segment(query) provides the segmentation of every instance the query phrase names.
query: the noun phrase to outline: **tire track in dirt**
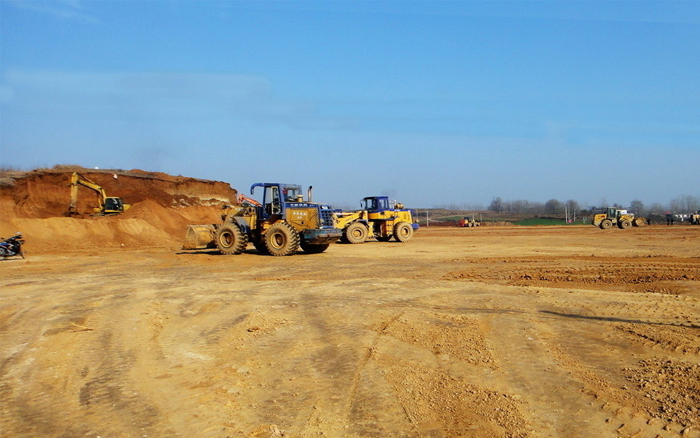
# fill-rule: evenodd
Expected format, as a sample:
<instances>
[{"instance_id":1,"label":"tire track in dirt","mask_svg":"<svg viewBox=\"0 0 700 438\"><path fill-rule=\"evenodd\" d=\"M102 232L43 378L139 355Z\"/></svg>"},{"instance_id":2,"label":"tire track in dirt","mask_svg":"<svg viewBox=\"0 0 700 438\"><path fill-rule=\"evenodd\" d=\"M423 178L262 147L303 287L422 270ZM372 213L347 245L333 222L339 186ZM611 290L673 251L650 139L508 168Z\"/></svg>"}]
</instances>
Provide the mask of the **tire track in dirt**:
<instances>
[{"instance_id":1,"label":"tire track in dirt","mask_svg":"<svg viewBox=\"0 0 700 438\"><path fill-rule=\"evenodd\" d=\"M634 292L649 292L671 294L679 294L685 290L685 285L694 285L697 290L700 279L700 258L685 258L668 256L660 257L599 257L595 256L585 257L577 256L571 257L531 257L488 258L463 258L450 260L450 264L457 266L465 266L469 269L456 269L445 273L442 278L446 280L501 281L514 286L575 288L580 289L622 289Z\"/></svg>"},{"instance_id":2,"label":"tire track in dirt","mask_svg":"<svg viewBox=\"0 0 700 438\"><path fill-rule=\"evenodd\" d=\"M490 329L487 336L488 341L498 358L497 362L508 388L526 402L526 416L541 437L558 437L585 438L593 436L614 436L615 428L606 425L604 413L590 407L593 399L583 394L583 385L571 376L569 371L553 356L551 348L551 334L533 318L524 317L508 318L497 315L492 315L487 318ZM506 332L510 336L500 336Z\"/></svg>"},{"instance_id":3,"label":"tire track in dirt","mask_svg":"<svg viewBox=\"0 0 700 438\"><path fill-rule=\"evenodd\" d=\"M374 328L381 335L373 349L372 362L381 368L383 377L391 384L393 395L400 405L413 432L418 436L455 437L483 436L504 437L529 437L529 429L519 412L519 403L509 395L484 385L479 376L484 374L483 366L493 371L493 360L483 340L478 324L465 316L411 309L403 312L389 324L383 323Z\"/></svg>"},{"instance_id":4,"label":"tire track in dirt","mask_svg":"<svg viewBox=\"0 0 700 438\"><path fill-rule=\"evenodd\" d=\"M695 420L679 411L674 415L669 407L662 407L664 401L673 400L677 406L682 406L677 395L660 397L662 402L650 399L648 395L628 383L639 376L633 372L640 358L648 355L646 349L630 344L630 338L621 327L665 333L669 330L695 330L687 327L676 327L666 313L668 306L655 306L660 297L666 303L681 303L686 301L675 296L661 296L650 294L632 304L623 300L627 293L621 292L606 293L582 291L586 296L585 305L580 307L581 299L563 300L566 295L542 293L536 295L543 305L553 310L540 310L543 314L548 316L541 320L547 331L551 331L547 350L559 364L579 385L583 394L591 400L591 406L605 413L604 424L615 426L615 434L622 437L642 436L665 437L700 435L694 425L697 421L697 414L690 412ZM685 379L688 390L694 391L696 381L679 371L675 381ZM558 324L557 318L575 319L576 323ZM685 404L685 413L694 408L692 404ZM562 381L562 377L552 376L553 381ZM662 390L657 392L663 394L669 394ZM576 302L576 309L570 308ZM627 323L620 322L627 318Z\"/></svg>"},{"instance_id":5,"label":"tire track in dirt","mask_svg":"<svg viewBox=\"0 0 700 438\"><path fill-rule=\"evenodd\" d=\"M365 356L361 357L353 378L348 398L346 403L345 410L347 414L346 419L347 424L353 424L354 422L352 418L353 414L353 404L355 404L357 400L357 396L363 373L376 350L378 344L382 336L384 336L389 326L402 316L405 312L401 312L391 317L388 321L382 323L378 329L371 346L368 347ZM354 414L358 417L358 412Z\"/></svg>"}]
</instances>

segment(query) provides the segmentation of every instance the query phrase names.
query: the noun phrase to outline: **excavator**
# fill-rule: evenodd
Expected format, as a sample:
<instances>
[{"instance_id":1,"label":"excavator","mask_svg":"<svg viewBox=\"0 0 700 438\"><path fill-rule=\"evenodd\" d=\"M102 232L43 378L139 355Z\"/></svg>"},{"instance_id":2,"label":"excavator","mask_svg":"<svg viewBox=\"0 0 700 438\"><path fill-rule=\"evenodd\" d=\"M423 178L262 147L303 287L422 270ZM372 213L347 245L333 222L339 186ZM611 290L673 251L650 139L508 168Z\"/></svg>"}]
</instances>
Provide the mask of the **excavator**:
<instances>
[{"instance_id":1,"label":"excavator","mask_svg":"<svg viewBox=\"0 0 700 438\"><path fill-rule=\"evenodd\" d=\"M94 215L108 215L119 214L129 209L132 205L123 203L122 199L118 197L111 197L107 196L105 190L99 185L78 173L76 172L71 175L70 184L71 191L70 204L67 213L70 216L79 214L77 210L77 202L78 188L82 186L91 190L97 193L99 206L94 208Z\"/></svg>"}]
</instances>

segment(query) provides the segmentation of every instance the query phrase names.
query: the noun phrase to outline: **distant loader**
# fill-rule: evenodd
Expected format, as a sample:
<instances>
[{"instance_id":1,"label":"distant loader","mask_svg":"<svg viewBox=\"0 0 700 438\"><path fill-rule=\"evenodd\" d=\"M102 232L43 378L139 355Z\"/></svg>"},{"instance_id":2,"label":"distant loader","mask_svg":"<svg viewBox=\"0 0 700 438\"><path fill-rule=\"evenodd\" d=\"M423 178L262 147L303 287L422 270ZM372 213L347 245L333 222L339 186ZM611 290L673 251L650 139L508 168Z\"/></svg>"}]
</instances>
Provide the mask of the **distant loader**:
<instances>
[{"instance_id":1,"label":"distant loader","mask_svg":"<svg viewBox=\"0 0 700 438\"><path fill-rule=\"evenodd\" d=\"M363 243L371 237L383 242L389 241L392 237L398 242L408 242L412 237L414 232L419 226L412 211L404 208L403 204L397 202L392 207L387 196L364 197L361 203L361 210L353 212L335 212L338 226L342 231L341 241L346 243L357 244Z\"/></svg>"},{"instance_id":2,"label":"distant loader","mask_svg":"<svg viewBox=\"0 0 700 438\"><path fill-rule=\"evenodd\" d=\"M696 211L698 212L692 213L690 214L689 219L688 219L691 225L700 225L700 210Z\"/></svg>"},{"instance_id":3,"label":"distant loader","mask_svg":"<svg viewBox=\"0 0 700 438\"><path fill-rule=\"evenodd\" d=\"M477 221L474 216L466 216L459 220L458 225L460 227L477 227L481 225L481 222Z\"/></svg>"},{"instance_id":4,"label":"distant loader","mask_svg":"<svg viewBox=\"0 0 700 438\"><path fill-rule=\"evenodd\" d=\"M647 220L641 217L637 217L632 213L628 213L627 210L619 209L612 207L607 207L604 213L596 214L593 219L592 224L601 228L602 229L609 229L615 226L621 229L627 229L633 226L639 227L647 224Z\"/></svg>"}]
</instances>

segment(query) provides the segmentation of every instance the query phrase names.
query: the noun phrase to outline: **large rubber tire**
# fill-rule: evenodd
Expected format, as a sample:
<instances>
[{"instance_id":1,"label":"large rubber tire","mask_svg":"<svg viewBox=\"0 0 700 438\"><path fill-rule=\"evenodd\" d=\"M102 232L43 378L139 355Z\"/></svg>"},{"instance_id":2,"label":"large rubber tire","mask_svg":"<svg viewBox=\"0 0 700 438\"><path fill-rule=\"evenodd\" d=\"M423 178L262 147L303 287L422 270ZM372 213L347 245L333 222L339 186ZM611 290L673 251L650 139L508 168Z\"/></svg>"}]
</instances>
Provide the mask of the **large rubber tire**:
<instances>
[{"instance_id":1,"label":"large rubber tire","mask_svg":"<svg viewBox=\"0 0 700 438\"><path fill-rule=\"evenodd\" d=\"M228 223L219 227L216 234L216 241L217 247L222 254L228 255L241 254L246 248L248 243L247 236L242 232L237 224L233 223Z\"/></svg>"},{"instance_id":2,"label":"large rubber tire","mask_svg":"<svg viewBox=\"0 0 700 438\"><path fill-rule=\"evenodd\" d=\"M600 228L603 229L608 229L612 228L613 224L611 220L607 219L604 219L600 224Z\"/></svg>"},{"instance_id":3,"label":"large rubber tire","mask_svg":"<svg viewBox=\"0 0 700 438\"><path fill-rule=\"evenodd\" d=\"M401 242L407 242L412 238L413 234L413 229L408 222L400 222L395 225L393 234L396 241Z\"/></svg>"},{"instance_id":4,"label":"large rubber tire","mask_svg":"<svg viewBox=\"0 0 700 438\"><path fill-rule=\"evenodd\" d=\"M286 256L295 254L299 247L300 243L300 238L298 233L292 226L285 222L278 222L270 227L265 234L265 244L270 255L275 256Z\"/></svg>"},{"instance_id":5,"label":"large rubber tire","mask_svg":"<svg viewBox=\"0 0 700 438\"><path fill-rule=\"evenodd\" d=\"M618 227L621 229L628 229L632 227L632 222L628 220L623 220L619 222L618 223Z\"/></svg>"},{"instance_id":6,"label":"large rubber tire","mask_svg":"<svg viewBox=\"0 0 700 438\"><path fill-rule=\"evenodd\" d=\"M353 244L359 244L363 243L367 240L368 234L368 229L363 223L359 222L353 222L344 229L343 234L343 240L348 243Z\"/></svg>"},{"instance_id":7,"label":"large rubber tire","mask_svg":"<svg viewBox=\"0 0 700 438\"><path fill-rule=\"evenodd\" d=\"M304 241L301 241L300 245L304 252L305 252L309 254L315 254L324 252L330 245L331 244L311 244Z\"/></svg>"}]
</instances>

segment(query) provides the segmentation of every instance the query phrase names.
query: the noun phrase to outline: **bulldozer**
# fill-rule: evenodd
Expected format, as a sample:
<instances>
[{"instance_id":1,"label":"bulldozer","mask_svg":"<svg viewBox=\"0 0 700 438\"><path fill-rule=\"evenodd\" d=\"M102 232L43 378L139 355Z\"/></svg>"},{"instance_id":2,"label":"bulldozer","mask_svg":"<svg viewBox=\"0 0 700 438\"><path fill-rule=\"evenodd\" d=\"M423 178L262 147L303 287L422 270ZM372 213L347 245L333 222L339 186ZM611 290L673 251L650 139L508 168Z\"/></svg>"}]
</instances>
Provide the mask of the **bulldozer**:
<instances>
[{"instance_id":1,"label":"bulldozer","mask_svg":"<svg viewBox=\"0 0 700 438\"><path fill-rule=\"evenodd\" d=\"M383 242L389 241L392 237L398 242L406 242L412 238L414 232L419 226L412 211L404 208L403 204L396 202L392 207L387 196L372 196L364 198L361 202L361 210L352 212L336 212L338 227L342 229L341 241L346 243L357 244L363 243L371 237Z\"/></svg>"},{"instance_id":2,"label":"bulldozer","mask_svg":"<svg viewBox=\"0 0 700 438\"><path fill-rule=\"evenodd\" d=\"M474 216L466 216L459 220L458 225L460 227L477 227L481 225L481 222L477 221Z\"/></svg>"},{"instance_id":3,"label":"bulldozer","mask_svg":"<svg viewBox=\"0 0 700 438\"><path fill-rule=\"evenodd\" d=\"M263 192L262 202L243 196L239 197L237 205L224 205L221 212L222 224L192 225L188 227L184 249L196 249L217 248L223 255L235 255L243 253L250 242L260 253L275 256L286 256L295 254L300 246L307 253L321 253L341 237L342 231L336 227L333 209L329 206L312 202L312 186L308 190L308 199L304 201L301 186L293 184L273 183L257 183L252 185L250 191L252 196L256 188L262 188Z\"/></svg>"},{"instance_id":4,"label":"bulldozer","mask_svg":"<svg viewBox=\"0 0 700 438\"><path fill-rule=\"evenodd\" d=\"M78 188L81 186L89 189L97 193L98 197L98 207L94 207L94 215L98 216L120 214L132 207L130 204L125 204L120 197L112 197L108 196L102 187L81 174L75 172L71 175L70 184L70 203L66 215L69 216L78 215L77 206Z\"/></svg>"},{"instance_id":5,"label":"bulldozer","mask_svg":"<svg viewBox=\"0 0 700 438\"><path fill-rule=\"evenodd\" d=\"M643 226L647 224L646 218L637 217L632 213L628 213L627 210L615 208L616 207L607 207L603 213L594 215L592 225L600 227L602 229L609 229L616 225L621 229L627 229L633 226Z\"/></svg>"}]
</instances>

